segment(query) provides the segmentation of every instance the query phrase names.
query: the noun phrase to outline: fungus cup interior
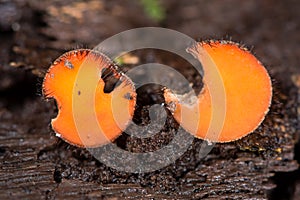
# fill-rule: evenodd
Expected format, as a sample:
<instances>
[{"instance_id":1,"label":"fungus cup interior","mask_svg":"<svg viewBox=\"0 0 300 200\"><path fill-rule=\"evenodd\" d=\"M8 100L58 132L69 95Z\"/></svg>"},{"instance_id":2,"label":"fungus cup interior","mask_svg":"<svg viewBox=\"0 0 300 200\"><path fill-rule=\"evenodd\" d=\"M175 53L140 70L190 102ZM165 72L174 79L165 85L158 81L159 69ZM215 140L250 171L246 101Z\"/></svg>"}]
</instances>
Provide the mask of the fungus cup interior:
<instances>
[{"instance_id":1,"label":"fungus cup interior","mask_svg":"<svg viewBox=\"0 0 300 200\"><path fill-rule=\"evenodd\" d=\"M268 111L271 103L272 95L272 87L270 78L266 69L249 51L230 41L208 41L198 43L186 50L200 61L203 67L204 73L203 81L204 85L198 97L197 101L192 101L195 103L189 104L185 103L184 99L187 96L180 96L169 90L165 90L165 100L167 105L174 104L173 109L174 118L179 122L181 126L198 138L214 142L230 142L241 138L254 131L260 125ZM215 87L215 82L217 78L222 81L222 87ZM224 118L218 116L218 108L220 112L224 112ZM221 126L217 133L212 126ZM217 95L222 92L223 88L225 96ZM212 123L214 117L218 119Z\"/></svg>"},{"instance_id":2,"label":"fungus cup interior","mask_svg":"<svg viewBox=\"0 0 300 200\"><path fill-rule=\"evenodd\" d=\"M120 135L132 118L134 111L136 100L136 95L134 86L130 79L117 71L116 67L111 60L99 52L86 49L81 49L72 51L66 53L57 59L49 69L44 79L43 86L43 93L46 98L55 98L59 109L57 117L51 121L53 130L63 139L71 144L82 147L98 147L112 141ZM119 81L109 93L104 92L105 82L101 77L103 69L111 69L111 73L105 75L108 76L115 76Z\"/></svg>"}]
</instances>

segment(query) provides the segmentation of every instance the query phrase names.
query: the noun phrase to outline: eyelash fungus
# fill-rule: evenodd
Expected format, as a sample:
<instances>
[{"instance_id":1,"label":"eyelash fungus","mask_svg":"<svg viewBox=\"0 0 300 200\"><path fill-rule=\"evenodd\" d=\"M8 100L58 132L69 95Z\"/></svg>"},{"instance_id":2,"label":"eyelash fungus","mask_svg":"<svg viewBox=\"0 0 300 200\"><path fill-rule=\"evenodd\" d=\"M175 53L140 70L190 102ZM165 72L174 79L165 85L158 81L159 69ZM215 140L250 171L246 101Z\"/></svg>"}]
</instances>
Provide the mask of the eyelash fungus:
<instances>
[{"instance_id":1,"label":"eyelash fungus","mask_svg":"<svg viewBox=\"0 0 300 200\"><path fill-rule=\"evenodd\" d=\"M86 49L80 49L66 52L52 64L45 76L43 84L43 93L46 98L53 98L56 100L59 110L57 117L52 120L51 124L53 129L59 137L71 144L82 147L97 147L115 139L120 135L132 118L134 111L136 99L135 87L129 78L123 74L118 72L117 66L113 64L111 60L104 55L98 52ZM106 138L101 137L99 133L93 132L91 122L93 116L87 115L87 106L94 106L97 120ZM110 72L105 74L105 78L110 76L122 82L108 93L104 93L105 82L102 76L105 69ZM75 125L73 102L74 98L81 98L83 105L77 109L80 113L83 123ZM95 100L87 99L86 91L77 89L78 88L89 88L91 82L96 83L94 94ZM122 115L118 120L118 124L115 122L112 110L122 109ZM85 85L78 85L78 80L79 69L85 71L81 73L81 78ZM78 133L78 127L86 127L87 132L83 135ZM113 95L118 97L118 101L115 105L111 103ZM129 112L123 112L126 108Z\"/></svg>"},{"instance_id":2,"label":"eyelash fungus","mask_svg":"<svg viewBox=\"0 0 300 200\"><path fill-rule=\"evenodd\" d=\"M187 51L202 62L204 73L203 81L204 85L197 99L194 103L185 103L186 95L177 95L173 92L167 89L164 92L165 100L167 105L172 105L172 110L174 117L183 128L198 138L213 142L229 142L237 140L252 132L261 124L269 110L272 97L272 87L270 78L266 69L247 49L243 48L238 44L230 41L217 41L211 40L197 43L195 46L189 48ZM223 86L225 90L226 100L225 98L226 112L223 127L218 137L213 133L208 132L209 126L212 119L212 98L207 83L212 80L207 74L211 74L214 67L219 71L220 76L223 82ZM194 112L198 105L199 112ZM183 119L181 112L186 112ZM214 66L209 62L209 58L214 64ZM194 127L196 122L197 128Z\"/></svg>"},{"instance_id":3,"label":"eyelash fungus","mask_svg":"<svg viewBox=\"0 0 300 200\"><path fill-rule=\"evenodd\" d=\"M272 87L270 78L266 69L249 51L238 44L230 41L220 41L210 40L197 43L186 50L201 62L204 73L203 80L204 86L196 99L191 98L189 94L179 95L167 88L164 91L165 103L172 113L177 122L185 129L197 138L213 142L229 142L237 140L252 132L261 124L269 110L272 98ZM117 138L126 127L132 119L136 103L136 93L134 85L130 79L122 73L112 61L100 52L84 49L79 49L65 53L52 64L45 76L43 84L43 93L46 98L54 98L58 105L59 111L57 117L51 121L53 129L59 137L71 144L81 147L98 147ZM85 98L82 90L76 90L76 80L80 68L88 69L83 78L86 79L86 83L80 87L88 87L91 79L97 82L94 103L97 119L106 139L101 138L97 133L93 134L89 122L92 116L86 115L84 104L78 109L84 119L84 126L88 130L86 135L79 135L74 121L73 106L74 94L81 98ZM208 132L212 117L212 97L207 83L213 84L213 80L210 76L213 68L217 68L225 91L225 102L226 112L223 127L218 137L213 133ZM107 89L105 81L111 79L120 80L120 84ZM112 110L126 110L116 124ZM118 99L115 109L111 103L112 95L116 95ZM91 99L83 99L83 102L91 102Z\"/></svg>"}]
</instances>

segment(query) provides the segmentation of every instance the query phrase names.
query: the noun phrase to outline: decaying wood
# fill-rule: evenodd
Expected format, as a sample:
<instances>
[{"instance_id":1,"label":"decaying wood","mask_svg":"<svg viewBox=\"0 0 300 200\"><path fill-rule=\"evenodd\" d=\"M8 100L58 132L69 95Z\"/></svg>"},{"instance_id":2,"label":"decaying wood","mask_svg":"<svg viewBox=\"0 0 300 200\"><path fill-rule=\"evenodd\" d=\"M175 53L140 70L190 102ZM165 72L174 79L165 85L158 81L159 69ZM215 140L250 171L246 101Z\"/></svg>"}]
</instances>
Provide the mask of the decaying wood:
<instances>
[{"instance_id":1,"label":"decaying wood","mask_svg":"<svg viewBox=\"0 0 300 200\"><path fill-rule=\"evenodd\" d=\"M4 6L21 12L10 17L10 23L1 21L0 27L7 29L5 34L1 32L0 79L0 199L42 199L197 199L201 198L214 199L267 199L268 195L276 186L271 177L278 172L289 172L297 169L298 165L294 157L294 148L298 139L299 129L297 110L299 110L299 102L297 85L292 84L291 75L300 69L298 44L296 34L283 32L284 28L277 27L286 23L285 19L280 19L275 26L267 21L260 22L256 16L273 20L273 13L284 16L290 20L290 29L294 29L293 23L297 23L298 12L285 12L283 8L288 10L288 3L277 5L269 10L270 5L275 6L271 0L260 3L242 2L233 0L231 5L237 5L243 12L237 11L223 14L230 18L225 18L221 15L213 18L225 5L218 1L212 1L208 4L203 1L190 1L190 3L171 1L164 6L172 13L180 13L187 10L190 15L180 19L180 15L165 19L167 26L185 32L194 31L190 34L195 37L203 35L208 36L224 33L231 28L236 37L248 41L256 46L257 52L276 80L272 107L263 124L253 133L238 141L226 144L217 144L209 155L203 159L198 158L201 141L195 139L188 151L173 164L155 172L142 174L132 174L111 169L93 158L87 150L72 147L55 137L49 126L50 120L56 115L55 104L51 101L47 102L40 97L40 88L41 78L51 62L64 51L79 44L89 46L95 45L106 37L127 29L139 26L158 25L143 14L138 4L128 1L91 1L87 3L68 1L45 1L41 3L29 0L24 2L14 1L0 3L0 7ZM172 139L178 126L170 116L164 129L151 140L139 140L123 135L117 141L124 149L135 152L151 151ZM189 69L183 70L185 66L172 61L171 63L192 81L195 77L194 71ZM188 28L186 24L189 19L191 24L196 23L200 26ZM154 59L166 60L163 56L153 53ZM196 9L204 6L208 8L198 13ZM294 197L299 193L299 182ZM244 29L240 24L249 23ZM258 22L258 27L251 27ZM14 30L9 30L12 23ZM281 52L277 47L284 48ZM95 40L94 35L100 37Z\"/></svg>"}]
</instances>

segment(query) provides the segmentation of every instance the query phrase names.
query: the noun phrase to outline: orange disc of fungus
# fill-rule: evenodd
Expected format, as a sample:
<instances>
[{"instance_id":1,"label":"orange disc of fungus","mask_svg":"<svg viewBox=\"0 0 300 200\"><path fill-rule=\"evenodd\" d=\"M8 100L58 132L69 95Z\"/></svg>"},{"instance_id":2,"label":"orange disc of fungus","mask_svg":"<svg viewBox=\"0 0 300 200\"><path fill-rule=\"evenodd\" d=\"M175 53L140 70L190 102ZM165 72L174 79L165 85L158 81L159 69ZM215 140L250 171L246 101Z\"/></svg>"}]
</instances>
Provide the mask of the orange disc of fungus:
<instances>
[{"instance_id":1,"label":"orange disc of fungus","mask_svg":"<svg viewBox=\"0 0 300 200\"><path fill-rule=\"evenodd\" d=\"M53 129L57 135L69 143L81 147L98 147L111 141L118 137L132 119L136 100L136 95L134 86L130 79L123 74L117 71L117 67L113 64L111 60L99 52L86 49L79 49L65 53L55 61L49 69L45 76L43 84L43 93L46 98L54 98L58 106L58 114L56 118L52 120L51 124ZM105 92L105 85L104 70L108 70L105 77L110 77L119 81L109 92Z\"/></svg>"},{"instance_id":2,"label":"orange disc of fungus","mask_svg":"<svg viewBox=\"0 0 300 200\"><path fill-rule=\"evenodd\" d=\"M203 82L204 86L194 103L186 103L185 96L177 95L169 90L165 90L165 100L168 105L173 105L172 111L175 119L179 122L182 127L198 138L214 142L230 142L241 138L254 131L260 125L268 111L271 103L272 95L272 87L270 78L266 69L249 51L232 42L226 41L210 41L206 42L201 42L186 50L201 62L204 71ZM212 120L213 107L218 110L218 105L212 106L213 98L217 98L214 102L224 102L224 117L215 124L211 124ZM222 87L224 91L224 96L212 96L212 91L216 77L216 71L219 78L222 82ZM211 126L217 125L223 126L218 133L209 130Z\"/></svg>"}]
</instances>

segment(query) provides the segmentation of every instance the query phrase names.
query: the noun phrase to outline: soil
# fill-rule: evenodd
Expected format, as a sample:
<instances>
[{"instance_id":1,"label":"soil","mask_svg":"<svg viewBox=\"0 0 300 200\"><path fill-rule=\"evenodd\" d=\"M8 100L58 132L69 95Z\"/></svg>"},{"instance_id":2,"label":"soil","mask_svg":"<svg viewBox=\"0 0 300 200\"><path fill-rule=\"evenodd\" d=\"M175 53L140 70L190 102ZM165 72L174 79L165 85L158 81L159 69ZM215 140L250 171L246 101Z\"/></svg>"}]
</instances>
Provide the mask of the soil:
<instances>
[{"instance_id":1,"label":"soil","mask_svg":"<svg viewBox=\"0 0 300 200\"><path fill-rule=\"evenodd\" d=\"M166 12L165 18L159 22L146 15L139 1L120 0L102 1L96 0L86 1L66 1L0 0L0 7L0 178L0 199L131 199L295 199L300 199L300 174L298 163L300 159L299 127L300 99L300 36L300 3L295 0L280 1L272 0L251 0L247 1L231 0L220 1L216 0L162 1L162 5ZM98 161L85 149L72 146L57 138L51 129L50 122L58 113L54 100L47 101L42 97L41 86L44 74L54 60L63 53L69 50L79 48L92 48L106 38L125 30L145 26L158 26L173 29L186 34L195 39L231 39L248 45L269 71L273 80L274 96L270 111L261 126L251 134L235 142L216 145L207 157L200 159L198 155L203 140L194 139L192 145L175 163L154 172L134 174L115 170ZM156 151L170 142L174 137L179 126L172 116L168 113L166 122L161 130L151 138L139 139L123 133L115 142L122 149L135 153ZM125 71L139 64L155 61L175 68L191 82L197 93L202 88L201 77L190 65L174 55L153 49L131 53L139 57L139 62L135 65L125 65L121 68ZM138 104L133 121L140 125L149 123L149 106L155 103L163 103L163 98L158 85L151 85L138 89Z\"/></svg>"}]
</instances>

